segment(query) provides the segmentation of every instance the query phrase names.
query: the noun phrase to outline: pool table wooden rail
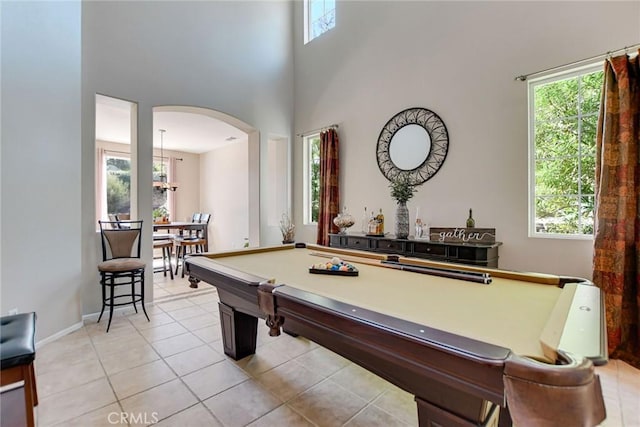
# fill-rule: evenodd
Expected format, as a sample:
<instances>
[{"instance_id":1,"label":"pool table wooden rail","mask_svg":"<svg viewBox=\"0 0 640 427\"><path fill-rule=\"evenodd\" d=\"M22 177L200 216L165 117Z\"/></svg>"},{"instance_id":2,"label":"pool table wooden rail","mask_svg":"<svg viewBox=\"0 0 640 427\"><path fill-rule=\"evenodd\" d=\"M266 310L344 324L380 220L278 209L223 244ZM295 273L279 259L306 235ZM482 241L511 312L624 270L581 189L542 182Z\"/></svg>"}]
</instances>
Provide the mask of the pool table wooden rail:
<instances>
[{"instance_id":1,"label":"pool table wooden rail","mask_svg":"<svg viewBox=\"0 0 640 427\"><path fill-rule=\"evenodd\" d=\"M264 302L273 297L276 312L266 313L268 319L276 319L273 323L274 327L285 326L287 331L303 336L339 354L414 395L415 399L438 404L428 412L443 408L468 420L483 420L490 409L486 402L490 401L497 405L503 405L504 399L502 377L503 364L510 354L508 349L477 341L367 310L294 288L269 284L261 284L258 289L260 305L265 310L269 305ZM421 426L426 419L446 425L452 425L431 414L427 417L422 412L419 416Z\"/></svg>"},{"instance_id":2,"label":"pool table wooden rail","mask_svg":"<svg viewBox=\"0 0 640 427\"><path fill-rule=\"evenodd\" d=\"M267 323L273 328L286 327L288 331L304 336L341 355L414 395L417 403L420 426L460 426L483 425L491 420L495 410L499 408L501 426L511 425L512 415L518 426L537 425L579 426L599 424L605 416L600 383L589 360L559 352L560 365L551 365L513 354L509 349L449 333L360 308L291 287L262 283L257 290L260 308L267 316ZM543 419L543 423L531 423L535 419Z\"/></svg>"},{"instance_id":3,"label":"pool table wooden rail","mask_svg":"<svg viewBox=\"0 0 640 427\"><path fill-rule=\"evenodd\" d=\"M236 360L255 353L257 318L265 318L274 336L283 327L290 333L303 336L341 355L414 395L417 405L420 426L477 426L495 420L495 410L500 411L499 426L510 426L513 420L520 426L595 425L604 418L604 406L599 382L590 361L559 352L559 360L564 366L549 365L515 355L509 349L389 316L289 286L270 283L268 278L245 273L218 263L212 268L206 262L186 261L192 283L201 280L216 286L220 297L220 313L225 353ZM536 274L539 283L561 287L575 279ZM202 255L214 260L219 257L274 250L268 247L241 251ZM361 257L359 252L330 249L308 245L311 250L326 250L346 256ZM364 258L376 263L387 256L366 252ZM513 277L521 273L495 270L492 275ZM552 420L529 418L538 413L551 414ZM292 249L285 245L276 250Z\"/></svg>"}]
</instances>

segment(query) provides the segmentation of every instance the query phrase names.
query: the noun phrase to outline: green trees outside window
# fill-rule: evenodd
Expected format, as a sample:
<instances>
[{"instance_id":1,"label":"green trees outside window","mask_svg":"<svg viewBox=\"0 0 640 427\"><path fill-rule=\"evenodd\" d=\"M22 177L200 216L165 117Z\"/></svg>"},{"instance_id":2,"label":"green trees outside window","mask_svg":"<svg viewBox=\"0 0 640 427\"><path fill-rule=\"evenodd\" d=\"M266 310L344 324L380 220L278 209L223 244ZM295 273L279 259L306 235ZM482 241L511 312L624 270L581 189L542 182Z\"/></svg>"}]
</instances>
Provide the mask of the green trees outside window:
<instances>
[{"instance_id":1,"label":"green trees outside window","mask_svg":"<svg viewBox=\"0 0 640 427\"><path fill-rule=\"evenodd\" d=\"M317 223L319 214L319 198L320 176L320 139L319 135L315 135L308 138L309 148L308 152L309 154L309 202L310 222Z\"/></svg>"},{"instance_id":2,"label":"green trees outside window","mask_svg":"<svg viewBox=\"0 0 640 427\"><path fill-rule=\"evenodd\" d=\"M167 203L167 190L162 190L159 186L154 186L152 192L152 206L154 219L160 217L169 215L169 211ZM161 162L154 160L153 165L153 183L167 181L167 177L166 172L168 168L168 164L166 162L163 166Z\"/></svg>"},{"instance_id":3,"label":"green trees outside window","mask_svg":"<svg viewBox=\"0 0 640 427\"><path fill-rule=\"evenodd\" d=\"M130 213L130 209L131 199L130 195L131 185L131 165L129 159L112 157L106 157L106 164L107 198L107 214L117 214Z\"/></svg>"},{"instance_id":4,"label":"green trees outside window","mask_svg":"<svg viewBox=\"0 0 640 427\"><path fill-rule=\"evenodd\" d=\"M130 159L119 157L107 157L105 162L107 190L106 194L107 210L107 214L129 214L131 210L131 164ZM159 216L168 215L167 196L167 192L162 190L158 187L153 187L152 200L152 204L154 212L154 217ZM153 182L159 182L162 169L160 162L154 161L153 168ZM167 169L166 163L163 170Z\"/></svg>"},{"instance_id":5,"label":"green trees outside window","mask_svg":"<svg viewBox=\"0 0 640 427\"><path fill-rule=\"evenodd\" d=\"M571 235L592 235L594 230L594 200L596 131L603 78L603 71L591 71L570 77L531 83L530 92L533 96L533 158L535 222L535 232Z\"/></svg>"}]
</instances>

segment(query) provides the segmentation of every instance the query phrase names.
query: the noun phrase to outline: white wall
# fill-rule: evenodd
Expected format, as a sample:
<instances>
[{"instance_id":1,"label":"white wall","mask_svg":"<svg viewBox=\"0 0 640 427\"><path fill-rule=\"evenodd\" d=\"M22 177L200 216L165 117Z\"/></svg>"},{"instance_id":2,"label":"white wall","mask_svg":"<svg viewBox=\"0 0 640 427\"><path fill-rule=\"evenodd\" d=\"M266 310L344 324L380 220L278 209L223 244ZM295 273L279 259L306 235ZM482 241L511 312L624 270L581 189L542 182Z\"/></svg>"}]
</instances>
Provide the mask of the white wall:
<instances>
[{"instance_id":1,"label":"white wall","mask_svg":"<svg viewBox=\"0 0 640 427\"><path fill-rule=\"evenodd\" d=\"M215 251L243 247L244 239L249 237L249 170L248 165L249 159L248 140L228 144L201 155L200 168L201 172L200 179L200 211L212 215L209 225L209 251Z\"/></svg>"},{"instance_id":2,"label":"white wall","mask_svg":"<svg viewBox=\"0 0 640 427\"><path fill-rule=\"evenodd\" d=\"M268 141L265 156L266 160L263 166L265 173L263 176L263 186L267 195L262 206L264 211L263 220L263 240L268 240L271 242L278 243L282 241L282 233L280 229L280 224L283 214L288 215L291 219L291 178L290 174L291 154L291 146L288 138L277 136L271 136Z\"/></svg>"},{"instance_id":3,"label":"white wall","mask_svg":"<svg viewBox=\"0 0 640 427\"><path fill-rule=\"evenodd\" d=\"M93 144L94 115L93 96L97 93L129 100L138 103L138 206L141 218L147 223L151 223L151 186L152 112L154 106L181 105L202 107L224 112L249 124L266 136L270 132L290 134L292 125L292 88L291 3L275 1L256 2L248 1L226 2L83 2L82 9L83 132L82 139L82 199L88 201L93 200ZM94 213L83 213L83 240L86 244L83 261L84 282L83 313L99 311L99 291L94 272L99 256L90 244L96 240L90 220ZM147 275L147 295L151 294L152 274ZM151 238L151 229L147 227L144 237L148 242ZM144 255L148 262L152 257L149 249ZM253 207L252 211L259 211L259 207ZM260 143L266 144L266 137Z\"/></svg>"},{"instance_id":4,"label":"white wall","mask_svg":"<svg viewBox=\"0 0 640 427\"><path fill-rule=\"evenodd\" d=\"M197 154L170 150L164 150L165 157L182 158L176 162L176 172L175 176L172 180L178 184L178 189L172 194L175 199L175 212L172 212L171 221L190 221L194 212L199 212L200 200L200 159L201 155ZM156 155L159 155L159 150L156 150Z\"/></svg>"},{"instance_id":5,"label":"white wall","mask_svg":"<svg viewBox=\"0 0 640 427\"><path fill-rule=\"evenodd\" d=\"M526 270L591 277L592 241L527 238L528 149L527 144L527 83L514 81L514 77L640 42L640 2L360 2L338 1L335 28L306 45L302 45L302 6L297 3L294 11L295 33L295 131L302 132L339 122L341 166L341 201L359 220L363 207L382 208L391 225L395 206L389 194L388 183L378 169L375 153L376 142L381 129L392 116L408 107L428 107L440 116L448 129L450 141L448 156L441 170L421 187L409 206L412 220L417 206L432 226L464 226L469 208L473 208L477 227L496 227L498 240L505 243L500 249L500 268ZM302 224L302 143L298 137L294 146L294 200L296 224ZM297 234L309 241L315 241L315 227L305 227Z\"/></svg>"},{"instance_id":6,"label":"white wall","mask_svg":"<svg viewBox=\"0 0 640 427\"><path fill-rule=\"evenodd\" d=\"M18 308L20 312L37 311L37 340L50 336L79 322L81 310L81 175L80 138L81 8L79 2L1 2L1 11L2 93L1 200L1 314L6 315L11 308ZM86 210L93 217L93 208ZM93 183L93 175L88 180Z\"/></svg>"},{"instance_id":7,"label":"white wall","mask_svg":"<svg viewBox=\"0 0 640 427\"><path fill-rule=\"evenodd\" d=\"M293 102L292 87L291 4L287 2L53 2L2 2L2 120L1 183L2 187L1 240L2 315L12 308L38 311L38 339L48 337L80 323L82 314L96 313L100 308L100 294L96 266L100 259L98 237L95 231L95 93L131 101L137 105L136 144L132 151L139 178L134 182L139 218L151 224L152 107L170 104L200 106L226 112L264 133L291 134ZM147 295L151 295L151 270L147 275ZM151 227L146 227L144 239L151 242ZM151 261L150 244L143 256Z\"/></svg>"}]
</instances>

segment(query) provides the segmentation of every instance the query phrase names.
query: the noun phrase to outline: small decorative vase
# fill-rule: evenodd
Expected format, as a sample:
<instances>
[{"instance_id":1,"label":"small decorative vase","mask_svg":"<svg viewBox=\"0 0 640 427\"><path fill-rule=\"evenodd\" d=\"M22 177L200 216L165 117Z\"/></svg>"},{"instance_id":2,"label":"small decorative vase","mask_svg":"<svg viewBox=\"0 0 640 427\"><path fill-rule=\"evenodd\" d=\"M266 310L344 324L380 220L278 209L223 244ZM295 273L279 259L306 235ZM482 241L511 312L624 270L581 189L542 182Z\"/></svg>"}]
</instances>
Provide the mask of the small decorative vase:
<instances>
[{"instance_id":1,"label":"small decorative vase","mask_svg":"<svg viewBox=\"0 0 640 427\"><path fill-rule=\"evenodd\" d=\"M409 212L405 202L399 202L397 208L396 207L395 224L396 238L400 239L404 239L408 238L409 234Z\"/></svg>"}]
</instances>

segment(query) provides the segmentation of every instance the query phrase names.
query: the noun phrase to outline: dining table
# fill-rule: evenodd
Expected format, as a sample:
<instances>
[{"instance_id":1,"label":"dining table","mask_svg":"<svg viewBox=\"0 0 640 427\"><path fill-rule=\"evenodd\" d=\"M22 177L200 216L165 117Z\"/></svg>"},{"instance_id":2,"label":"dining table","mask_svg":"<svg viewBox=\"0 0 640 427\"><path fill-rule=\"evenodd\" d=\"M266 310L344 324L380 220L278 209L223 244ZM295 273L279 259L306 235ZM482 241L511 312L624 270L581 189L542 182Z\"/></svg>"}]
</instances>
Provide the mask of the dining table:
<instances>
[{"instance_id":1,"label":"dining table","mask_svg":"<svg viewBox=\"0 0 640 427\"><path fill-rule=\"evenodd\" d=\"M201 232L201 236L205 241L204 247L204 251L207 252L208 250L208 224L206 223L182 221L172 221L168 222L153 222L153 229L154 233L155 233L161 230L178 230L178 237L181 237L185 236L185 231L195 231L196 233Z\"/></svg>"}]
</instances>

